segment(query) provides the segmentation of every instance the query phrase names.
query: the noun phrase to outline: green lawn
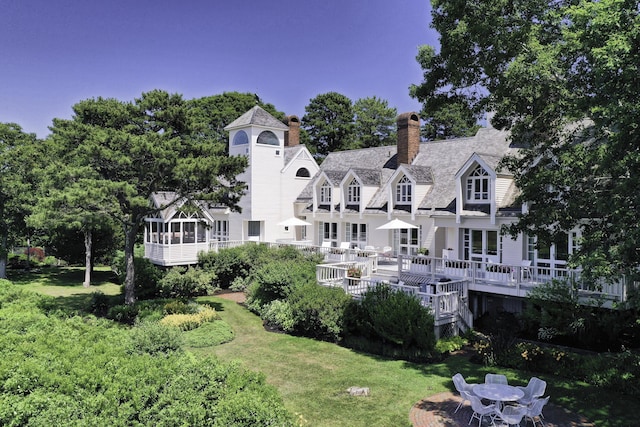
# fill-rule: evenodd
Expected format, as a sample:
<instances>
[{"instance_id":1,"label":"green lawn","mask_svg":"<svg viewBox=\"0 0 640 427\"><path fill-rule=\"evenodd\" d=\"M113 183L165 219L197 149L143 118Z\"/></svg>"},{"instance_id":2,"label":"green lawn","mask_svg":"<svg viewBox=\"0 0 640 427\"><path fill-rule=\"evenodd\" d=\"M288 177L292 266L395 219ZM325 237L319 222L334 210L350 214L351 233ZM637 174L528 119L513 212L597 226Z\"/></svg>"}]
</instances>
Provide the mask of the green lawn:
<instances>
[{"instance_id":1,"label":"green lawn","mask_svg":"<svg viewBox=\"0 0 640 427\"><path fill-rule=\"evenodd\" d=\"M47 268L34 270L30 272L8 270L8 279L23 289L28 290L55 297L58 304L62 307L82 310L89 306L92 292L101 292L106 295L118 295L120 291L120 286L114 282L114 274L109 267L95 267L92 277L91 286L87 287L82 286L84 279L84 268L65 267L63 268Z\"/></svg>"},{"instance_id":2,"label":"green lawn","mask_svg":"<svg viewBox=\"0 0 640 427\"><path fill-rule=\"evenodd\" d=\"M441 363L431 364L417 364L385 359L360 353L332 344L265 331L259 318L234 302L217 298L207 298L236 332L234 341L212 348L192 350L197 354L214 354L224 361L237 360L251 368L265 373L268 381L279 389L289 410L302 416L312 426L409 426L408 414L412 406L418 401L430 395L445 391L455 391L450 377L460 371L471 382L483 382L485 373L498 371L507 375L510 383L525 385L533 373L496 368L487 368L471 363L464 356L451 356ZM636 425L637 421L633 416L640 408L640 402L580 383L552 377L537 375L548 381L547 393L553 403L586 417L598 426L625 426ZM370 397L351 397L345 391L350 386L370 387Z\"/></svg>"},{"instance_id":3,"label":"green lawn","mask_svg":"<svg viewBox=\"0 0 640 427\"><path fill-rule=\"evenodd\" d=\"M333 344L265 331L259 318L235 302L215 297L202 298L211 303L225 320L234 330L236 338L231 342L215 347L189 349L196 355L214 355L225 361L235 360L254 370L263 372L269 382L278 388L288 409L302 417L306 426L409 426L408 414L412 406L423 398L446 390L454 391L451 376L459 371L471 382L483 382L485 373L498 371L507 375L511 383L525 385L533 373L485 367L473 364L461 356L453 356L438 364L417 364L385 359L352 351ZM552 403L585 416L597 426L614 427L638 425L634 416L640 409L640 402L585 384L547 376L540 376L548 382L547 392ZM120 288L111 281L110 272L103 270L96 275L96 285L86 289L82 287L83 269L64 269L53 273L33 273L10 277L19 286L49 295L57 296L61 306L76 308L86 307L91 293L98 290L106 294L117 294ZM370 397L351 397L345 390L351 386L370 387Z\"/></svg>"}]
</instances>

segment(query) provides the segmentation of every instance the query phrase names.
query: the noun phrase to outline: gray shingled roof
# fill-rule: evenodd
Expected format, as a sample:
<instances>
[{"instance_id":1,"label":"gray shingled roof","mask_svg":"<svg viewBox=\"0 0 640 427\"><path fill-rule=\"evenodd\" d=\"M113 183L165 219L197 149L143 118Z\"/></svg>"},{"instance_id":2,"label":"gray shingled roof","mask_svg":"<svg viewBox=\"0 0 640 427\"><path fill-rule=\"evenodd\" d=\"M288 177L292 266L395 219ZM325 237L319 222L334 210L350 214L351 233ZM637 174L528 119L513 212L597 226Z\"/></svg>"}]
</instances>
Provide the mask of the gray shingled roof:
<instances>
[{"instance_id":1,"label":"gray shingled roof","mask_svg":"<svg viewBox=\"0 0 640 427\"><path fill-rule=\"evenodd\" d=\"M284 130L289 130L288 126L281 122L259 106L255 106L228 125L223 129L228 130L249 125L255 125Z\"/></svg>"},{"instance_id":2,"label":"gray shingled roof","mask_svg":"<svg viewBox=\"0 0 640 427\"><path fill-rule=\"evenodd\" d=\"M424 210L432 208L442 210L450 209L455 206L456 189L455 174L474 153L478 153L494 169L505 154L512 154L518 150L510 147L506 132L490 128L482 128L473 137L424 142L420 143L419 152L411 165L405 165L415 179L422 183L433 184L431 190L420 203L418 209ZM380 188L368 203L367 211L386 209L387 195L383 188L396 169L396 146L386 146L330 153L320 166L320 171L335 173L342 170L346 174L349 169L358 169L364 167L368 169L375 169L380 172ZM313 179L299 197L299 201L310 200L312 193ZM502 206L512 203L514 193L510 192L509 197L506 197Z\"/></svg>"},{"instance_id":3,"label":"gray shingled roof","mask_svg":"<svg viewBox=\"0 0 640 427\"><path fill-rule=\"evenodd\" d=\"M363 185L368 186L377 186L381 185L381 171L374 169L364 169L354 168L353 171L360 179Z\"/></svg>"}]
</instances>

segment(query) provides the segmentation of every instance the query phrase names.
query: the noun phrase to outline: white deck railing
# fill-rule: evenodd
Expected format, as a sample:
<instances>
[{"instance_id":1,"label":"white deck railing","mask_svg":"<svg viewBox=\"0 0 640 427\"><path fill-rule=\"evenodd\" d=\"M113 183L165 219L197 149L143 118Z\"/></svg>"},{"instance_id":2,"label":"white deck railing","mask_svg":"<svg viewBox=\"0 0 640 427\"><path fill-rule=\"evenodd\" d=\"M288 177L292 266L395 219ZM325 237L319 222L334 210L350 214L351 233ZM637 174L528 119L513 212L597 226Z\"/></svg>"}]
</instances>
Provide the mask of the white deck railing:
<instances>
[{"instance_id":1,"label":"white deck railing","mask_svg":"<svg viewBox=\"0 0 640 427\"><path fill-rule=\"evenodd\" d=\"M614 283L599 282L595 283L589 283L582 279L580 270L539 266L526 266L459 260L453 260L433 257L415 256L398 256L398 271L399 277L403 274L422 276L431 282L435 282L443 278L448 278L454 281L464 279L468 281L469 289L474 290L487 291L499 294L523 296L533 287L556 280L570 280L576 284L581 295L622 301L626 301L626 287L623 279Z\"/></svg>"}]
</instances>

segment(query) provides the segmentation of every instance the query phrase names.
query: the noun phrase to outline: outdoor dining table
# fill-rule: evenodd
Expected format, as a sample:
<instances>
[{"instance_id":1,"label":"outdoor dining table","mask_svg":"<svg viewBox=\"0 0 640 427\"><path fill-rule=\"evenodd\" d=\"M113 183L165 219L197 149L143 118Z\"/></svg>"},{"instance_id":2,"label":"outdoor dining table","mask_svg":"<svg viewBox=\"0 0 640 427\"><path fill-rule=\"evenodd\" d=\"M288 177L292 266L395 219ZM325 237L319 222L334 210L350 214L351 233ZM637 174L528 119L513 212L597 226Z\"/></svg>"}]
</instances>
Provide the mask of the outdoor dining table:
<instances>
[{"instance_id":1,"label":"outdoor dining table","mask_svg":"<svg viewBox=\"0 0 640 427\"><path fill-rule=\"evenodd\" d=\"M498 402L501 404L504 402L511 402L516 401L524 397L524 392L520 389L516 387L503 384L492 383L478 384L473 387L473 392L480 397L492 401Z\"/></svg>"}]
</instances>

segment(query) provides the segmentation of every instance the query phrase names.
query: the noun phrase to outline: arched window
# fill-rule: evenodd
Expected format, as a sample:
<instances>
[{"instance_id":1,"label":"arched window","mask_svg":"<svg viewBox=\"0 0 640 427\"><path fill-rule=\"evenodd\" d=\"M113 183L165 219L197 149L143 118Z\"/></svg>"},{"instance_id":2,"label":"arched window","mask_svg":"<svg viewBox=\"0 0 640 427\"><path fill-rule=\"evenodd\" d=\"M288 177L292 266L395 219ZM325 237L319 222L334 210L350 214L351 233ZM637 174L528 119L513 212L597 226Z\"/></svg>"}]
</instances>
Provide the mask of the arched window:
<instances>
[{"instance_id":1,"label":"arched window","mask_svg":"<svg viewBox=\"0 0 640 427\"><path fill-rule=\"evenodd\" d=\"M332 195L332 189L330 185L326 180L322 185L320 191L320 204L329 204L331 203Z\"/></svg>"},{"instance_id":2,"label":"arched window","mask_svg":"<svg viewBox=\"0 0 640 427\"><path fill-rule=\"evenodd\" d=\"M241 145L248 144L249 140L247 135L245 131L239 130L234 136L232 143L232 145Z\"/></svg>"},{"instance_id":3,"label":"arched window","mask_svg":"<svg viewBox=\"0 0 640 427\"><path fill-rule=\"evenodd\" d=\"M398 182L396 189L396 203L411 203L412 199L412 184L408 177L405 174Z\"/></svg>"},{"instance_id":4,"label":"arched window","mask_svg":"<svg viewBox=\"0 0 640 427\"><path fill-rule=\"evenodd\" d=\"M360 184L354 177L349 184L347 190L347 204L360 204Z\"/></svg>"},{"instance_id":5,"label":"arched window","mask_svg":"<svg viewBox=\"0 0 640 427\"><path fill-rule=\"evenodd\" d=\"M310 173L308 169L306 168L299 168L296 173L296 177L303 177L308 178L310 177Z\"/></svg>"},{"instance_id":6,"label":"arched window","mask_svg":"<svg viewBox=\"0 0 640 427\"><path fill-rule=\"evenodd\" d=\"M479 164L469 175L467 179L466 192L466 198L468 202L489 201L490 197L489 174Z\"/></svg>"},{"instance_id":7,"label":"arched window","mask_svg":"<svg viewBox=\"0 0 640 427\"><path fill-rule=\"evenodd\" d=\"M261 144L279 146L280 142L277 137L273 132L269 131L264 131L259 134L257 141L258 144Z\"/></svg>"}]
</instances>

